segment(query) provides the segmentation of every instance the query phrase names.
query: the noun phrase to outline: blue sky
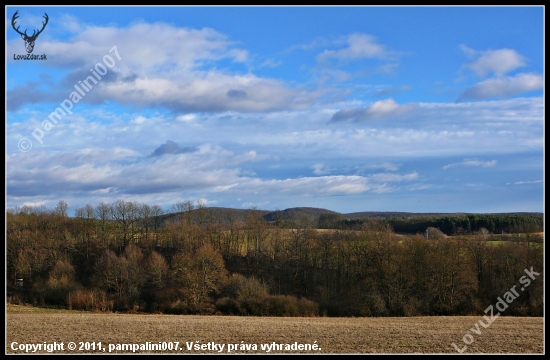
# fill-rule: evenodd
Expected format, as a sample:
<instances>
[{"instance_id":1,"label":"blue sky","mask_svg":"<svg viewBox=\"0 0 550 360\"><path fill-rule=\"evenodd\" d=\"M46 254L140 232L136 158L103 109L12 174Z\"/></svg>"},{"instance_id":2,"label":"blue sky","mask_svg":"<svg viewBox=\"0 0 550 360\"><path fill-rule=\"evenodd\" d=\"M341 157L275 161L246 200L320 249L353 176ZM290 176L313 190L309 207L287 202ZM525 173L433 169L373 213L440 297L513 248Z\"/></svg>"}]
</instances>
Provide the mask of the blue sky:
<instances>
[{"instance_id":1,"label":"blue sky","mask_svg":"<svg viewBox=\"0 0 550 360\"><path fill-rule=\"evenodd\" d=\"M543 212L544 105L543 94L544 7L48 7L6 7L6 206L41 205L51 208L64 199L72 211L87 204L112 203L120 199L136 201L169 209L176 202L189 200L211 206L275 210L301 206L325 208L343 213L364 211L451 212ZM32 55L46 55L47 60L21 60L16 57L27 54L23 39L10 24L17 10L16 28L30 35L43 27L45 12L49 22L36 39Z\"/></svg>"}]
</instances>

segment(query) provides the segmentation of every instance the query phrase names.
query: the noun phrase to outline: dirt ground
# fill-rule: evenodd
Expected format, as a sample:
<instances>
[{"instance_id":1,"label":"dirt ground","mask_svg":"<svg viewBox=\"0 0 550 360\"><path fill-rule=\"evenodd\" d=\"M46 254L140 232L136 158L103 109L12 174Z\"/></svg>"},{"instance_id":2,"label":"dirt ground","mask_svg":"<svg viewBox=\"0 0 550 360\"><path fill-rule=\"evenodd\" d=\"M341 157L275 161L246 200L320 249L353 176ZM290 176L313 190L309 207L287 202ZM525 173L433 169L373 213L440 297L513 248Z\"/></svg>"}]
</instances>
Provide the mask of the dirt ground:
<instances>
[{"instance_id":1,"label":"dirt ground","mask_svg":"<svg viewBox=\"0 0 550 360\"><path fill-rule=\"evenodd\" d=\"M92 313L61 310L46 310L10 305L7 311L6 330L6 354L31 352L45 354L52 352L61 354L108 353L220 354L235 353L290 353L347 354L378 353L384 354L425 353L429 354L442 353L503 353L544 354L543 317L497 317L492 324L481 316L428 317L345 318L257 317L152 315Z\"/></svg>"}]
</instances>

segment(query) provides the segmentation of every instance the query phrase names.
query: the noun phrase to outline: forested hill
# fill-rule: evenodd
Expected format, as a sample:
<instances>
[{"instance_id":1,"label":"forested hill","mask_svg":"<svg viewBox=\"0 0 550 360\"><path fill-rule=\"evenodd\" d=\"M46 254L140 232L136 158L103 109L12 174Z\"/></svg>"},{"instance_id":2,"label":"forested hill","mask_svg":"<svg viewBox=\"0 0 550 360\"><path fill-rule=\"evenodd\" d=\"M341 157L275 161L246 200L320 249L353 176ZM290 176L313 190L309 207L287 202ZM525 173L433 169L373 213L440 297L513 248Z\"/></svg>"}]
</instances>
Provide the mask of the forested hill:
<instances>
[{"instance_id":1,"label":"forested hill","mask_svg":"<svg viewBox=\"0 0 550 360\"><path fill-rule=\"evenodd\" d=\"M441 217L452 216L479 215L503 215L526 216L534 216L538 217L543 215L543 213L533 212L524 212L502 213L488 213L484 214L476 213L462 213L458 212L452 213L425 213L403 212L388 212L368 211L363 212L357 212L342 214L345 218L353 219L376 218L384 219L391 218L397 218L404 217L408 218L429 217L439 218Z\"/></svg>"},{"instance_id":2,"label":"forested hill","mask_svg":"<svg viewBox=\"0 0 550 360\"><path fill-rule=\"evenodd\" d=\"M340 213L326 209L310 207L298 207L281 210L240 209L217 207L204 207L183 212L175 212L162 215L162 222L184 216L198 223L217 223L246 222L248 217L261 218L270 223L274 223L282 227L305 227L347 229L360 227L362 223L371 219L384 220L388 222L396 232L413 234L422 233L430 226L439 229L448 235L470 233L484 229L493 233L542 232L544 223L543 213L529 212L501 213L489 213L485 214L471 213L423 213L401 212L380 212L376 211L345 213Z\"/></svg>"}]
</instances>

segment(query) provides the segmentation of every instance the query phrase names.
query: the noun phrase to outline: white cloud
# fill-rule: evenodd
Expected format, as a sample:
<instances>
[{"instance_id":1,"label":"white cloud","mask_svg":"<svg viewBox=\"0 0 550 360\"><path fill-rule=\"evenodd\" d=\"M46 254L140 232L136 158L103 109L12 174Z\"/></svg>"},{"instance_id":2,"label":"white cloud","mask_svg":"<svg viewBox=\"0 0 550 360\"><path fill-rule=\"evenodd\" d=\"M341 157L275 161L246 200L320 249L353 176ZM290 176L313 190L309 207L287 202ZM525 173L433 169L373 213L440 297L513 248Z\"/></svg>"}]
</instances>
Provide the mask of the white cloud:
<instances>
[{"instance_id":1,"label":"white cloud","mask_svg":"<svg viewBox=\"0 0 550 360\"><path fill-rule=\"evenodd\" d=\"M482 161L475 159L465 159L464 161L457 163L449 164L442 167L444 170L448 169L452 167L461 166L480 166L485 168L494 166L497 162L497 160L486 161Z\"/></svg>"},{"instance_id":2,"label":"white cloud","mask_svg":"<svg viewBox=\"0 0 550 360\"><path fill-rule=\"evenodd\" d=\"M369 177L372 179L376 181L377 182L385 183L386 182L392 182L409 181L414 180L418 178L418 173L415 172L403 175L392 173L385 173L375 174Z\"/></svg>"},{"instance_id":3,"label":"white cloud","mask_svg":"<svg viewBox=\"0 0 550 360\"><path fill-rule=\"evenodd\" d=\"M381 168L387 171L397 171L399 167L399 165L391 163L383 163L379 164L375 164L366 166L366 168Z\"/></svg>"},{"instance_id":4,"label":"white cloud","mask_svg":"<svg viewBox=\"0 0 550 360\"><path fill-rule=\"evenodd\" d=\"M254 209L252 208L258 209L262 209L270 203L270 201L263 201L261 202L248 202L242 203L241 207L247 209Z\"/></svg>"},{"instance_id":5,"label":"white cloud","mask_svg":"<svg viewBox=\"0 0 550 360\"><path fill-rule=\"evenodd\" d=\"M196 120L197 118L198 117L194 114L184 114L186 115L181 115L176 117L176 120L184 122L192 122Z\"/></svg>"},{"instance_id":6,"label":"white cloud","mask_svg":"<svg viewBox=\"0 0 550 360\"><path fill-rule=\"evenodd\" d=\"M544 181L542 180L535 180L533 181L520 181L514 182L513 185L517 185L532 184L541 183ZM508 183L505 185L509 185L512 184L512 183Z\"/></svg>"},{"instance_id":7,"label":"white cloud","mask_svg":"<svg viewBox=\"0 0 550 360\"><path fill-rule=\"evenodd\" d=\"M209 200L205 198L201 198L197 200L197 203L204 205L205 206L214 205L218 202L215 200Z\"/></svg>"},{"instance_id":8,"label":"white cloud","mask_svg":"<svg viewBox=\"0 0 550 360\"><path fill-rule=\"evenodd\" d=\"M107 55L115 59L115 65L82 101L100 103L106 100L141 107L164 107L179 113L200 112L214 112L231 110L248 111L260 111L299 108L308 105L321 94L292 87L277 79L258 77L251 73L241 73L217 70L216 62L229 59L232 63L245 63L249 57L247 51L239 48L225 35L209 28L195 29L182 28L163 23L148 23L140 22L124 28L89 26L68 41L41 41L41 50L52 58L45 66L76 69L63 80L71 86L91 75L89 68L100 62ZM50 99L58 90L35 90L36 86L29 84L8 92L8 103L11 109L17 109L25 103L35 103ZM110 50L116 45L120 60ZM61 100L69 94L62 93ZM28 95L33 91L37 92L32 96Z\"/></svg>"},{"instance_id":9,"label":"white cloud","mask_svg":"<svg viewBox=\"0 0 550 360\"><path fill-rule=\"evenodd\" d=\"M471 49L465 45L460 45L462 51L470 57L477 57L475 60L465 65L468 68L482 78L492 75L492 77L466 89L459 97L457 101L490 99L491 98L505 98L529 92L543 89L543 76L531 73L521 73L511 76L507 76L507 74L519 68L526 66L526 59L514 50L510 49L489 50L482 52Z\"/></svg>"},{"instance_id":10,"label":"white cloud","mask_svg":"<svg viewBox=\"0 0 550 360\"><path fill-rule=\"evenodd\" d=\"M7 179L9 190L9 202L31 202L44 201L44 197L63 199L84 199L88 202L113 201L117 199L152 199L156 204L162 200L175 202L175 194L186 194L187 198L203 198L204 204L215 204L218 196L226 194L260 195L281 194L306 196L359 194L367 191L380 192L388 191L387 182L411 181L419 177L416 172L408 174L382 173L368 176L348 175L330 175L311 177L290 177L285 179L261 178L239 168L241 164L255 162L261 156L252 150L238 154L215 146L201 145L198 151L173 153L168 156L146 157L129 149L119 148L108 151L90 149L68 152L31 152L8 156L6 160L7 166L10 170ZM154 194L159 194L159 198L155 199Z\"/></svg>"},{"instance_id":11,"label":"white cloud","mask_svg":"<svg viewBox=\"0 0 550 360\"><path fill-rule=\"evenodd\" d=\"M238 186L239 192L245 192L258 194L275 193L279 192L289 194L299 194L307 196L318 194L326 195L345 194L357 194L377 188L378 184L370 184L367 178L360 176L333 175L333 176L306 177L281 179L269 179L245 178L240 180Z\"/></svg>"},{"instance_id":12,"label":"white cloud","mask_svg":"<svg viewBox=\"0 0 550 360\"><path fill-rule=\"evenodd\" d=\"M104 89L103 97L125 104L146 105L150 106L159 105L181 112L222 111L232 110L249 111L261 111L305 107L317 96L313 93L297 90L287 87L283 82L273 79L259 78L252 74L237 76L223 74L213 71L203 73L196 72L189 76L179 79L149 78L139 78L132 82L108 83Z\"/></svg>"},{"instance_id":13,"label":"white cloud","mask_svg":"<svg viewBox=\"0 0 550 360\"><path fill-rule=\"evenodd\" d=\"M373 95L378 96L386 96L391 94L403 92L411 90L411 86L407 85L404 85L395 87L391 86L377 86L377 89L373 91Z\"/></svg>"},{"instance_id":14,"label":"white cloud","mask_svg":"<svg viewBox=\"0 0 550 360\"><path fill-rule=\"evenodd\" d=\"M327 174L331 172L331 169L327 167L323 164L321 163L317 163L319 164L315 164L311 167L315 170L312 172L316 175L323 175Z\"/></svg>"},{"instance_id":15,"label":"white cloud","mask_svg":"<svg viewBox=\"0 0 550 360\"><path fill-rule=\"evenodd\" d=\"M138 115L132 122L137 125L140 125L145 123L148 119L140 115Z\"/></svg>"},{"instance_id":16,"label":"white cloud","mask_svg":"<svg viewBox=\"0 0 550 360\"><path fill-rule=\"evenodd\" d=\"M470 69L476 73L479 77L484 77L493 72L498 77L503 76L509 72L525 65L524 57L519 54L513 49L500 49L498 50L490 50L483 52L479 58L472 62L466 65ZM467 49L466 53L471 55L473 50L466 47L462 49Z\"/></svg>"},{"instance_id":17,"label":"white cloud","mask_svg":"<svg viewBox=\"0 0 550 360\"><path fill-rule=\"evenodd\" d=\"M81 32L87 27L90 26L85 24L80 20L74 16L69 14L62 14L58 21L58 26L66 32L76 33Z\"/></svg>"},{"instance_id":18,"label":"white cloud","mask_svg":"<svg viewBox=\"0 0 550 360\"><path fill-rule=\"evenodd\" d=\"M478 55L480 52L473 49L464 44L462 44L458 47L470 58L472 58Z\"/></svg>"},{"instance_id":19,"label":"white cloud","mask_svg":"<svg viewBox=\"0 0 550 360\"><path fill-rule=\"evenodd\" d=\"M279 60L269 59L265 60L259 67L265 67L274 68L280 66L283 62Z\"/></svg>"},{"instance_id":20,"label":"white cloud","mask_svg":"<svg viewBox=\"0 0 550 360\"><path fill-rule=\"evenodd\" d=\"M375 118L384 116L388 114L394 113L401 107L392 99L388 99L384 100L381 100L374 103L369 107L367 111L371 116Z\"/></svg>"},{"instance_id":21,"label":"white cloud","mask_svg":"<svg viewBox=\"0 0 550 360\"><path fill-rule=\"evenodd\" d=\"M334 123L327 125L327 121L338 109L321 106L307 110L260 113L223 112L214 114L196 113L194 122L177 121L177 114L154 114L141 115L148 119L141 124L135 125L129 122L137 117L134 113L118 114L97 108L81 111L65 118L43 137L43 145L38 144L30 134L48 116L47 112L21 110L20 114L8 114L6 133L7 154L20 153L16 145L22 136L34 141L32 151L77 151L83 148L111 148L118 146L138 152L143 156L148 156L157 148L169 139L184 147L196 147L204 143L224 144L237 154L244 154L252 150L257 151L257 158L269 154L273 164L281 164L281 170L287 160L305 161L304 169L313 175L311 165L318 163L334 168L351 170L350 163L337 165L329 161L325 154L331 159L361 156L356 164L401 163L398 157L425 156L459 156L463 158L472 158L489 153L505 153L520 151L542 151L544 143L544 102L542 97L455 103L414 103L414 109L388 121L370 121L350 123ZM345 102L342 106L362 107L360 102Z\"/></svg>"},{"instance_id":22,"label":"white cloud","mask_svg":"<svg viewBox=\"0 0 550 360\"><path fill-rule=\"evenodd\" d=\"M333 114L331 121L337 122L347 120L361 121L377 119L390 116L394 116L402 114L412 109L412 105L399 105L392 99L387 99L374 102L373 104L366 108L360 107L344 109Z\"/></svg>"},{"instance_id":23,"label":"white cloud","mask_svg":"<svg viewBox=\"0 0 550 360\"><path fill-rule=\"evenodd\" d=\"M465 90L458 99L458 101L487 99L494 98L502 98L509 97L520 94L543 89L544 81L542 76L540 75L529 73L521 73L511 77L495 78L488 79L477 84Z\"/></svg>"},{"instance_id":24,"label":"white cloud","mask_svg":"<svg viewBox=\"0 0 550 360\"><path fill-rule=\"evenodd\" d=\"M388 52L383 45L378 44L373 36L366 34L355 33L348 36L347 41L347 47L339 50L326 50L317 56L318 61L323 61L332 58L343 60L353 60L371 58L387 58Z\"/></svg>"}]
</instances>

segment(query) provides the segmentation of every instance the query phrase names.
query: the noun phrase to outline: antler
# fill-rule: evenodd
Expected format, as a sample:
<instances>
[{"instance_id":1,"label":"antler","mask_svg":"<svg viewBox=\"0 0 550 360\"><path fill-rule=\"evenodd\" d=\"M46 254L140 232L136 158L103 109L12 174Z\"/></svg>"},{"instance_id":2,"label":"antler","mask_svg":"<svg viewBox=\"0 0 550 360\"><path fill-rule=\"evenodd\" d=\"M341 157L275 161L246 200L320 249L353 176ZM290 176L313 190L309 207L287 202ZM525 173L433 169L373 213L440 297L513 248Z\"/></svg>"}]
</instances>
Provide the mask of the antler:
<instances>
[{"instance_id":1,"label":"antler","mask_svg":"<svg viewBox=\"0 0 550 360\"><path fill-rule=\"evenodd\" d=\"M41 30L39 30L37 34L36 31L38 30L34 30L32 35L29 37L26 32L26 29L24 33L23 33L18 30L20 26L15 27L16 23L15 25L16 20L19 16L18 15L18 11L16 11L13 16L12 19L12 26L16 32L17 32L21 35L23 35L30 38L35 38L43 31L47 24L49 19L48 15L45 12L44 19L45 17L45 22L43 22L43 26Z\"/></svg>"},{"instance_id":2,"label":"antler","mask_svg":"<svg viewBox=\"0 0 550 360\"><path fill-rule=\"evenodd\" d=\"M15 25L16 19L20 16L16 15L18 14L18 11L16 11L13 16L12 19L11 24L12 22L12 27L13 27L15 31L21 35L26 35L26 30L25 33L22 33L18 30L20 26L19 25L16 29Z\"/></svg>"},{"instance_id":3,"label":"antler","mask_svg":"<svg viewBox=\"0 0 550 360\"><path fill-rule=\"evenodd\" d=\"M46 21L44 23L43 21L43 26L41 30L37 32L35 36L33 31L33 37L36 36L36 37L43 31L47 24L49 19L48 15L45 13L46 14L42 17L44 17Z\"/></svg>"}]
</instances>

